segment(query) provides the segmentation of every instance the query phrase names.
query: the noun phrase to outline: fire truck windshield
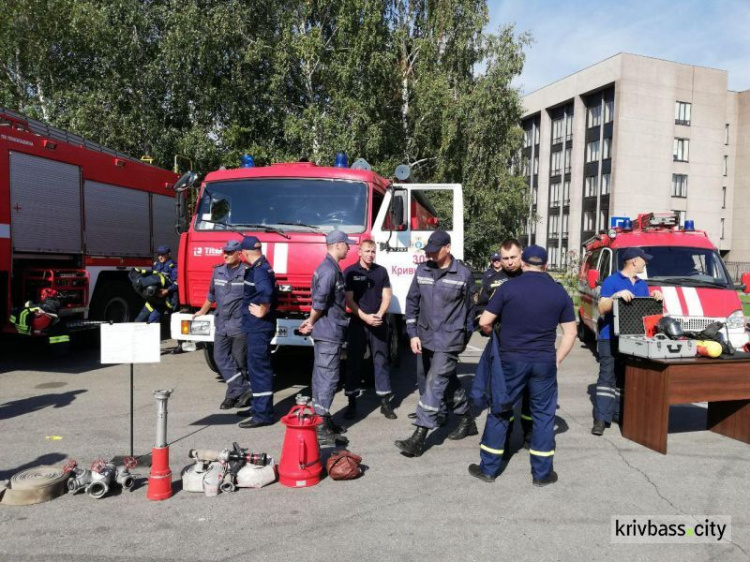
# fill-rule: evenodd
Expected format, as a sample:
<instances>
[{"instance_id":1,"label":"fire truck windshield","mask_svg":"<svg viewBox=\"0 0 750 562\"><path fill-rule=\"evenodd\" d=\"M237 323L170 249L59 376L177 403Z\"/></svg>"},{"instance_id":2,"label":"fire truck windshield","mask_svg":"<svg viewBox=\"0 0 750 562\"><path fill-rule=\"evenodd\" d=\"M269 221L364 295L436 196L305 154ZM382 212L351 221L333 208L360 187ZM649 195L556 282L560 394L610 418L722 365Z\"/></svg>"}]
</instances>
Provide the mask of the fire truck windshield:
<instances>
[{"instance_id":1,"label":"fire truck windshield","mask_svg":"<svg viewBox=\"0 0 750 562\"><path fill-rule=\"evenodd\" d=\"M703 248L664 246L652 246L642 248L653 257L648 263L645 272L647 280L660 284L673 284L723 288L733 288L732 282L724 264L717 251ZM619 249L618 254L618 262L621 270L622 262L623 249Z\"/></svg>"},{"instance_id":2,"label":"fire truck windshield","mask_svg":"<svg viewBox=\"0 0 750 562\"><path fill-rule=\"evenodd\" d=\"M286 231L294 231L298 226L300 232L312 229L324 232L336 229L349 233L360 233L365 230L368 189L366 183L340 180L288 178L260 178L213 182L206 185L196 214L195 229L203 231L228 229L232 226L261 225L269 227L282 227Z\"/></svg>"}]
</instances>

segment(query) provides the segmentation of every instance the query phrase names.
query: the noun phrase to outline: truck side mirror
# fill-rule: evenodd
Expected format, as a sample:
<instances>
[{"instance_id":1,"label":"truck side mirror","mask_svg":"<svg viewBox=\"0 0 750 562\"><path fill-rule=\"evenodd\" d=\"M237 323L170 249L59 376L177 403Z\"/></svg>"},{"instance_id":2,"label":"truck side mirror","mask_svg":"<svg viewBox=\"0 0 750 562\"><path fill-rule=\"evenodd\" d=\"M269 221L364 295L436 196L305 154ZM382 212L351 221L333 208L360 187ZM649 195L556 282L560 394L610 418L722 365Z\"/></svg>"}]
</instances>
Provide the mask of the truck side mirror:
<instances>
[{"instance_id":1,"label":"truck side mirror","mask_svg":"<svg viewBox=\"0 0 750 562\"><path fill-rule=\"evenodd\" d=\"M595 289L599 283L599 271L591 269L587 271L587 282L590 289Z\"/></svg>"},{"instance_id":2,"label":"truck side mirror","mask_svg":"<svg viewBox=\"0 0 750 562\"><path fill-rule=\"evenodd\" d=\"M394 192L389 211L389 218L392 229L399 231L405 230L404 195L403 197L404 191Z\"/></svg>"},{"instance_id":3,"label":"truck side mirror","mask_svg":"<svg viewBox=\"0 0 750 562\"><path fill-rule=\"evenodd\" d=\"M749 272L742 274L741 281L744 286L743 291L745 293L750 293L750 272Z\"/></svg>"},{"instance_id":4,"label":"truck side mirror","mask_svg":"<svg viewBox=\"0 0 750 562\"><path fill-rule=\"evenodd\" d=\"M196 172L188 171L176 181L173 187L175 194L175 209L176 215L175 230L179 235L187 231L189 222L188 207L188 199L187 195L189 190L194 186L197 176Z\"/></svg>"}]
</instances>

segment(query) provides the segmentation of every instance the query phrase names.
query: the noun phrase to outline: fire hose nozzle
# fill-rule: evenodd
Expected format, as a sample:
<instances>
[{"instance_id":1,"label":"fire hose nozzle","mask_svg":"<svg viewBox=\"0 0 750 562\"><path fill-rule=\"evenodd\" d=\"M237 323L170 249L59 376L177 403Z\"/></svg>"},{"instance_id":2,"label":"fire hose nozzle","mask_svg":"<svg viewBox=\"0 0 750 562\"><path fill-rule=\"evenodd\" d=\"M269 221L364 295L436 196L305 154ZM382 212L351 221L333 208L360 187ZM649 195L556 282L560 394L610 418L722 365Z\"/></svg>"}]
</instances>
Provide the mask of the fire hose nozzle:
<instances>
[{"instance_id":1,"label":"fire hose nozzle","mask_svg":"<svg viewBox=\"0 0 750 562\"><path fill-rule=\"evenodd\" d=\"M235 481L235 477L228 473L224 477L224 478L220 486L220 490L224 493L228 493L235 492L237 488Z\"/></svg>"}]
</instances>

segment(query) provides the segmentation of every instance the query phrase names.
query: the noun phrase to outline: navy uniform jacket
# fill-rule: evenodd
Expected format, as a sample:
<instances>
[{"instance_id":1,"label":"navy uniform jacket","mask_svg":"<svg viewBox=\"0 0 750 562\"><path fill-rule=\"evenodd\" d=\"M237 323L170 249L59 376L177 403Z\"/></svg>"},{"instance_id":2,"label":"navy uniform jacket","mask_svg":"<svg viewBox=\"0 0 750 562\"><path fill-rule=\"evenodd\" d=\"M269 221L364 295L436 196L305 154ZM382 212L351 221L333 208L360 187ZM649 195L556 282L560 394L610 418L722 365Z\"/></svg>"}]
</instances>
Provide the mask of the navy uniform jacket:
<instances>
[{"instance_id":1,"label":"navy uniform jacket","mask_svg":"<svg viewBox=\"0 0 750 562\"><path fill-rule=\"evenodd\" d=\"M491 267L482 274L481 286L476 304L483 308L488 302L495 290L505 281L509 278L506 272L501 268L498 272Z\"/></svg>"},{"instance_id":2,"label":"navy uniform jacket","mask_svg":"<svg viewBox=\"0 0 750 562\"><path fill-rule=\"evenodd\" d=\"M242 303L243 327L244 332L261 332L275 330L275 274L265 256L261 256L253 265L247 266L244 279L244 295ZM248 304L266 304L270 304L270 311L262 318L258 318L249 313Z\"/></svg>"},{"instance_id":3,"label":"navy uniform jacket","mask_svg":"<svg viewBox=\"0 0 750 562\"><path fill-rule=\"evenodd\" d=\"M153 271L157 273L162 273L170 279L171 283L167 290L168 294L171 295L177 291L178 287L177 279L178 277L178 267L176 262L171 258L161 264L158 260L153 263Z\"/></svg>"},{"instance_id":4,"label":"navy uniform jacket","mask_svg":"<svg viewBox=\"0 0 750 562\"><path fill-rule=\"evenodd\" d=\"M419 337L423 348L434 351L449 352L463 352L473 327L471 314L474 286L473 274L468 268L453 257L449 267L441 271L432 260L419 264L406 299L406 324L409 338Z\"/></svg>"},{"instance_id":5,"label":"navy uniform jacket","mask_svg":"<svg viewBox=\"0 0 750 562\"><path fill-rule=\"evenodd\" d=\"M242 322L242 307L244 292L244 281L245 273L248 268L247 264L241 263L237 267L231 268L224 264L215 265L207 297L210 302L216 303L215 318L215 324L216 334L234 337L243 335Z\"/></svg>"},{"instance_id":6,"label":"navy uniform jacket","mask_svg":"<svg viewBox=\"0 0 750 562\"><path fill-rule=\"evenodd\" d=\"M312 282L312 308L323 313L321 317L314 323L312 335L313 339L337 343L344 343L347 323L344 277L337 262L329 253L314 272Z\"/></svg>"}]
</instances>

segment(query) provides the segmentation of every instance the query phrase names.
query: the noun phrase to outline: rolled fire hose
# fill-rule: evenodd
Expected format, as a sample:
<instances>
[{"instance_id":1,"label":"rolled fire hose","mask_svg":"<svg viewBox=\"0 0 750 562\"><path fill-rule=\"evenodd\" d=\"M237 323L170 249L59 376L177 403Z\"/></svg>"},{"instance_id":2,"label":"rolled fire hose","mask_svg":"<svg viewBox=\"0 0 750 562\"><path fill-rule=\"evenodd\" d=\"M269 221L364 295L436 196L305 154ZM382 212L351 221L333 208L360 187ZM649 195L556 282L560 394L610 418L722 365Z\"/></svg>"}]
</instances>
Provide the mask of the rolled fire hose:
<instances>
[{"instance_id":1,"label":"rolled fire hose","mask_svg":"<svg viewBox=\"0 0 750 562\"><path fill-rule=\"evenodd\" d=\"M70 475L62 467L50 466L41 466L17 472L10 479L6 489L0 484L0 503L7 505L30 505L45 502L63 495L67 490L67 481Z\"/></svg>"}]
</instances>

